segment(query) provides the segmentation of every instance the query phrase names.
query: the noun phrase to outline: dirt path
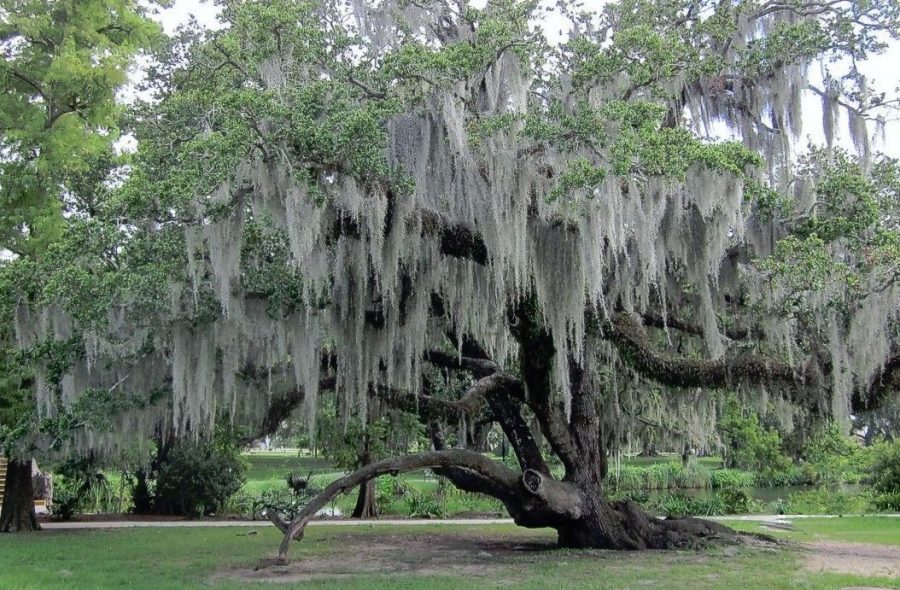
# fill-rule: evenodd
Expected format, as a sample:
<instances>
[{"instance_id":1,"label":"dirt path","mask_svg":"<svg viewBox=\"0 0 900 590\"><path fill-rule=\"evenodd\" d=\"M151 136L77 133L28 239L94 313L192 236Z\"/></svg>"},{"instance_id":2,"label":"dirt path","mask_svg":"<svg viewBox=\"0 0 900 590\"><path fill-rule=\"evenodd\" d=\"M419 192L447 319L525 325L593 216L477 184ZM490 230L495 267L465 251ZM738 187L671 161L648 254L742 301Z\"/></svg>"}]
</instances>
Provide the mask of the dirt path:
<instances>
[{"instance_id":1,"label":"dirt path","mask_svg":"<svg viewBox=\"0 0 900 590\"><path fill-rule=\"evenodd\" d=\"M809 551L804 564L808 570L818 572L824 571L869 576L881 576L895 578L900 577L900 547L884 545L827 541L820 541L802 545Z\"/></svg>"}]
</instances>

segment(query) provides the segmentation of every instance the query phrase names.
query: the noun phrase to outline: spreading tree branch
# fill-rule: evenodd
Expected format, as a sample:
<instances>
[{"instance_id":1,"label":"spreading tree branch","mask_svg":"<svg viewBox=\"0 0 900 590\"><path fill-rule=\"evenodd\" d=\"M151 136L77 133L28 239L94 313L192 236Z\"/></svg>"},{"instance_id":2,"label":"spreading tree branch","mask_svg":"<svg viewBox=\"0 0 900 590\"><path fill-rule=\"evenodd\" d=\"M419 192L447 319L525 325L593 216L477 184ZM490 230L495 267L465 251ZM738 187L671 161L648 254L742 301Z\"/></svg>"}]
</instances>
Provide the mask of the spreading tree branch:
<instances>
[{"instance_id":1,"label":"spreading tree branch","mask_svg":"<svg viewBox=\"0 0 900 590\"><path fill-rule=\"evenodd\" d=\"M616 347L624 361L645 376L663 384L679 387L695 387L718 388L744 384L760 384L765 383L780 384L794 388L805 385L805 374L786 363L754 354L743 354L719 360L694 359L659 351L651 341L643 326L630 315L623 313L616 313L611 317L606 334Z\"/></svg>"}]
</instances>

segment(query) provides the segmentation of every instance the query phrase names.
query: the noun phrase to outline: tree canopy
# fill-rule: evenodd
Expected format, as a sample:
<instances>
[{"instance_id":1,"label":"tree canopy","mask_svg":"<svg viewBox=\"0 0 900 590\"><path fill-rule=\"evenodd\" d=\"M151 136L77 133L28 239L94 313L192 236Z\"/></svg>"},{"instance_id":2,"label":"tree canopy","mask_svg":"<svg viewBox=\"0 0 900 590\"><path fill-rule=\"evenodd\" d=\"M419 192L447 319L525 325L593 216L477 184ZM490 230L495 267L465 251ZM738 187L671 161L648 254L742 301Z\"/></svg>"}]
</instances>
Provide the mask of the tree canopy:
<instances>
[{"instance_id":1,"label":"tree canopy","mask_svg":"<svg viewBox=\"0 0 900 590\"><path fill-rule=\"evenodd\" d=\"M21 254L31 254L51 243L61 230L63 211L90 212L95 206L97 186L91 186L99 163L112 157L112 143L116 140L120 108L114 95L124 83L135 53L161 31L133 1L47 2L43 0L5 0L0 6L0 37L5 58L0 73L4 91L0 100L3 159L0 176L3 192L0 247Z\"/></svg>"},{"instance_id":2,"label":"tree canopy","mask_svg":"<svg viewBox=\"0 0 900 590\"><path fill-rule=\"evenodd\" d=\"M35 350L14 345L13 311L37 292L30 288L31 272L41 272L38 262L66 233L67 220L93 216L115 182L112 173L122 160L114 151L122 109L115 95L125 83L128 70L137 52L159 35L159 26L146 16L147 9L129 1L82 1L6 0L0 2L0 42L5 58L0 70L3 91L0 100L0 255L5 263L12 259L16 261L4 270L0 335L0 450L13 457L6 489L0 531L35 529L30 450L33 445L55 447L62 433L48 436L51 442L35 440L35 406L31 390L46 377L42 367L34 371Z\"/></svg>"},{"instance_id":3,"label":"tree canopy","mask_svg":"<svg viewBox=\"0 0 900 590\"><path fill-rule=\"evenodd\" d=\"M183 434L209 431L218 416L259 422L283 400L304 401L312 418L320 390L336 390L344 416L363 415L372 398L413 410L426 422L452 421L464 432L472 416L488 410L515 447L522 474L462 451L417 455L408 465L442 468L458 486L495 495L525 526L558 526L563 544L626 547L679 544L669 529L602 503L605 450L648 412L682 416L686 440L705 430L725 389L793 424L818 416L846 417L852 398L862 404L882 394L896 364L900 240L897 160L871 153L870 136L894 99L870 92L858 65L899 33L896 2L619 0L592 10L564 0L549 9L534 1L493 0L478 9L461 0L223 2L220 31L186 28L161 49L146 83L153 96L130 113L139 147L125 178L97 207L79 206L41 260L15 260L3 268L6 309L36 370L36 404L41 417L68 416L77 447L108 451L167 422ZM825 145L798 151L806 92L822 97ZM521 413L530 412L567 471L563 481L553 481ZM469 375L470 386L459 399L441 393L434 367ZM564 39L551 42L539 24L551 13L564 24ZM844 117L855 154L834 145L835 125ZM630 531L612 534L609 519L634 524ZM824 72L822 85L809 83L813 65ZM397 470L397 463L383 463L365 473Z\"/></svg>"}]
</instances>

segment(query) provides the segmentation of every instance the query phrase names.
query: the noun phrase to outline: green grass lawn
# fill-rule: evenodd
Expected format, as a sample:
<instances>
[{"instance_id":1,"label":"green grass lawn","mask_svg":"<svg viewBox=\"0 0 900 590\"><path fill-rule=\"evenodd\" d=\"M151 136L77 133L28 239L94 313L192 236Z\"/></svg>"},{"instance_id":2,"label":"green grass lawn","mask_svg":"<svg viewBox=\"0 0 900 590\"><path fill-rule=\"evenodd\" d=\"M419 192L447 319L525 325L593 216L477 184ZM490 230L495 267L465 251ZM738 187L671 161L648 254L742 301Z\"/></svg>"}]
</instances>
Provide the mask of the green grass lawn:
<instances>
[{"instance_id":1,"label":"green grass lawn","mask_svg":"<svg viewBox=\"0 0 900 590\"><path fill-rule=\"evenodd\" d=\"M289 472L305 478L311 471L317 479L332 479L340 475L330 463L322 457L300 456L295 452L271 451L256 451L242 454L242 458L247 465L246 482L243 487L243 491L257 497L264 489L275 487L286 487L285 478Z\"/></svg>"},{"instance_id":2,"label":"green grass lawn","mask_svg":"<svg viewBox=\"0 0 900 590\"><path fill-rule=\"evenodd\" d=\"M291 451L255 451L244 453L241 457L249 464L246 476L249 484L282 480L289 471L304 477L311 471L316 477L340 473L344 473L335 467L325 459L320 456L316 458L305 454L298 456L297 450ZM638 465L642 466L662 463L677 462L681 460L679 455L668 454L649 457L623 457L621 465ZM695 458L696 462L708 468L713 469L722 467L722 458L711 456ZM423 471L408 474L412 476L422 477ZM491 458L499 461L501 457L489 454ZM514 461L510 454L509 461Z\"/></svg>"},{"instance_id":3,"label":"green grass lawn","mask_svg":"<svg viewBox=\"0 0 900 590\"><path fill-rule=\"evenodd\" d=\"M625 553L549 549L554 537L550 531L530 531L506 525L405 527L375 525L351 529L325 525L308 528L305 539L292 548L292 572L302 574L301 578L274 588L550 588L622 588L837 589L849 586L900 587L898 579L807 572L800 566L804 554L796 549L718 548L705 552L635 552ZM237 581L234 575L250 576L258 558L274 553L279 537L273 528L260 526L258 535L248 537L246 528L167 528L67 531L47 531L26 536L0 535L0 589L85 589L126 587L131 590L185 588L273 588L271 584ZM798 530L787 534L796 539L824 538L851 541L879 539L883 543L900 544L900 521L887 519L851 518L796 521ZM456 550L452 544L469 543L465 551ZM474 537L481 545L471 545Z\"/></svg>"},{"instance_id":4,"label":"green grass lawn","mask_svg":"<svg viewBox=\"0 0 900 590\"><path fill-rule=\"evenodd\" d=\"M242 454L242 458L247 462L248 466L246 474L248 481L261 480L282 479L286 474L291 472L304 477L310 472L317 474L325 472L335 471L334 467L323 457L314 457L305 455L299 456L296 452L270 451L255 451Z\"/></svg>"},{"instance_id":5,"label":"green grass lawn","mask_svg":"<svg viewBox=\"0 0 900 590\"><path fill-rule=\"evenodd\" d=\"M777 538L784 538L795 541L805 542L821 540L867 543L885 545L900 546L900 518L872 516L851 516L836 518L812 518L792 519L786 516L794 530L788 531L762 528L759 522L739 521L728 521L723 523L738 530L756 532L763 532Z\"/></svg>"}]
</instances>

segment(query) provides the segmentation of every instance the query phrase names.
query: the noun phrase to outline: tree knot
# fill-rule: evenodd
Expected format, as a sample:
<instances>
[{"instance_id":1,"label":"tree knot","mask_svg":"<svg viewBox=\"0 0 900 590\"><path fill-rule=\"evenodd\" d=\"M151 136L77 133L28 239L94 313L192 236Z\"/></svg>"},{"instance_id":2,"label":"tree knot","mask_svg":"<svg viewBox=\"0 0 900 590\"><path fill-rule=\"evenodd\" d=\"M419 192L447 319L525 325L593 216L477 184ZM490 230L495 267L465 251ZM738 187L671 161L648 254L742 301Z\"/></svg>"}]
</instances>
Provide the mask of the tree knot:
<instances>
[{"instance_id":1,"label":"tree knot","mask_svg":"<svg viewBox=\"0 0 900 590\"><path fill-rule=\"evenodd\" d=\"M526 469L522 476L522 483L527 491L534 495L540 495L540 490L543 480L543 476L538 472L532 469Z\"/></svg>"}]
</instances>

